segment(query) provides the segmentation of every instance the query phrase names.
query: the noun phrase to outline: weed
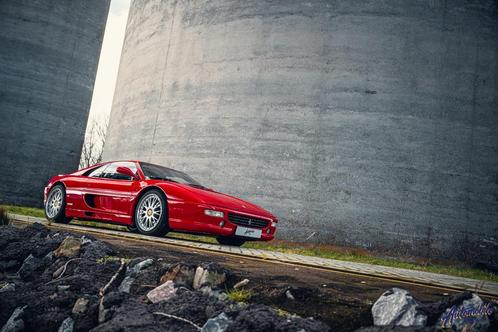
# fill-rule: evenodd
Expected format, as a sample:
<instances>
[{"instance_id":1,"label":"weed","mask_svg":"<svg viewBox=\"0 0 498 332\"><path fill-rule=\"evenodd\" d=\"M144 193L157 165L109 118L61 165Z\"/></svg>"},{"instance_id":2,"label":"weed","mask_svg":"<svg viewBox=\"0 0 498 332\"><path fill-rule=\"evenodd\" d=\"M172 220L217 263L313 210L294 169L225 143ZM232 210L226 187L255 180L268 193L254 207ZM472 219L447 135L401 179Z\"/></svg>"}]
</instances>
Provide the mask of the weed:
<instances>
[{"instance_id":1,"label":"weed","mask_svg":"<svg viewBox=\"0 0 498 332\"><path fill-rule=\"evenodd\" d=\"M107 262L116 261L120 262L123 261L126 263L128 263L132 260L131 259L130 257L124 257L110 256L106 256L96 260L96 263L100 265L102 264L106 264Z\"/></svg>"},{"instance_id":2,"label":"weed","mask_svg":"<svg viewBox=\"0 0 498 332\"><path fill-rule=\"evenodd\" d=\"M228 291L227 290L227 295L230 300L237 302L247 302L247 300L251 298L253 294L250 290L242 289L233 289Z\"/></svg>"}]
</instances>

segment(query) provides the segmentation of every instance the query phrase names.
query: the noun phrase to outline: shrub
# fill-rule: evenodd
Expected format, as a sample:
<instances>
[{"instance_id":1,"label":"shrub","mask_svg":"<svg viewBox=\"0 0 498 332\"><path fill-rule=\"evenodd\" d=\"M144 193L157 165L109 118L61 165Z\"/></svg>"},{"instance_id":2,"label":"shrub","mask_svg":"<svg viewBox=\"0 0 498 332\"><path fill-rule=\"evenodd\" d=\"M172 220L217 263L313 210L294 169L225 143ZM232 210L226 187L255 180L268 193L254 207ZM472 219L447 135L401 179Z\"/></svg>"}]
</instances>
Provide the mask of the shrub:
<instances>
[{"instance_id":1,"label":"shrub","mask_svg":"<svg viewBox=\"0 0 498 332\"><path fill-rule=\"evenodd\" d=\"M10 223L10 219L5 208L2 206L0 206L0 225L8 225Z\"/></svg>"}]
</instances>

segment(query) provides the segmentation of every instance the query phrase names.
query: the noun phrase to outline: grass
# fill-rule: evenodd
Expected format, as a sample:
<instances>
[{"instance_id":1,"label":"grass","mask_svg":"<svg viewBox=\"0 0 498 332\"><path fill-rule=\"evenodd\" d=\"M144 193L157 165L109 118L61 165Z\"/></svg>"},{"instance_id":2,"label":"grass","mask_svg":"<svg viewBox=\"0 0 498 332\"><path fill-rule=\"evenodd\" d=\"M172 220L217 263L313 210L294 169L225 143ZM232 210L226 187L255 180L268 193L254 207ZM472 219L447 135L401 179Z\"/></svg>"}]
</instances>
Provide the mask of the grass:
<instances>
[{"instance_id":1,"label":"grass","mask_svg":"<svg viewBox=\"0 0 498 332\"><path fill-rule=\"evenodd\" d=\"M237 302L246 302L252 297L252 293L250 290L242 289L232 289L228 291L227 290L227 295L230 300Z\"/></svg>"},{"instance_id":2,"label":"grass","mask_svg":"<svg viewBox=\"0 0 498 332\"><path fill-rule=\"evenodd\" d=\"M15 214L19 214L28 216L39 217L44 218L44 213L43 209L27 207L12 205L3 205L2 207L9 213Z\"/></svg>"},{"instance_id":3,"label":"grass","mask_svg":"<svg viewBox=\"0 0 498 332\"><path fill-rule=\"evenodd\" d=\"M437 273L455 276L488 281L498 282L498 275L484 270L474 268L460 264L455 264L451 262L445 264L423 261L419 263L415 262L407 262L402 259L388 258L380 257L371 252L359 249L338 247L326 245L290 242L278 240L268 242L247 242L243 247L248 248L276 251L286 253L325 258L378 265L415 270ZM44 217L43 209L8 205L4 207L7 212L38 217ZM171 232L168 237L182 240L195 241L212 244L218 243L213 237ZM126 227L112 224L100 223L89 221L76 220L71 223L80 225L93 226L117 230L126 230Z\"/></svg>"}]
</instances>

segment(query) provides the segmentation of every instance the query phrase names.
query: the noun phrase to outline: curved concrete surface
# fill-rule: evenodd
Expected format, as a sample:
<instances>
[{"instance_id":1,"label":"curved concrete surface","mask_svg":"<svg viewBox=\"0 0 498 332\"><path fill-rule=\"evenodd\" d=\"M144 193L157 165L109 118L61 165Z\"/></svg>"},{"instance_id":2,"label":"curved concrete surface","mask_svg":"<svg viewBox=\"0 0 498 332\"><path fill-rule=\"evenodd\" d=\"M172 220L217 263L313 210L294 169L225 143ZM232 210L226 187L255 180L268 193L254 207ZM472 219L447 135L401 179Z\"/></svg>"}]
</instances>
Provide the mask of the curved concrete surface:
<instances>
[{"instance_id":1,"label":"curved concrete surface","mask_svg":"<svg viewBox=\"0 0 498 332\"><path fill-rule=\"evenodd\" d=\"M129 17L104 159L138 158L185 170L208 186L253 201L280 217L279 237L293 240L329 243L387 251L393 254L415 254L425 256L492 260L497 258L498 180L497 84L498 15L495 1L310 1L198 1L149 1L133 1Z\"/></svg>"},{"instance_id":2,"label":"curved concrete surface","mask_svg":"<svg viewBox=\"0 0 498 332\"><path fill-rule=\"evenodd\" d=\"M0 144L1 148L0 177L0 204L5 203L41 205L43 198L43 188L51 176L75 170L78 166L91 100L97 66L110 0L73 1L69 0L44 0L40 1L17 0L13 1L0 1Z\"/></svg>"}]
</instances>

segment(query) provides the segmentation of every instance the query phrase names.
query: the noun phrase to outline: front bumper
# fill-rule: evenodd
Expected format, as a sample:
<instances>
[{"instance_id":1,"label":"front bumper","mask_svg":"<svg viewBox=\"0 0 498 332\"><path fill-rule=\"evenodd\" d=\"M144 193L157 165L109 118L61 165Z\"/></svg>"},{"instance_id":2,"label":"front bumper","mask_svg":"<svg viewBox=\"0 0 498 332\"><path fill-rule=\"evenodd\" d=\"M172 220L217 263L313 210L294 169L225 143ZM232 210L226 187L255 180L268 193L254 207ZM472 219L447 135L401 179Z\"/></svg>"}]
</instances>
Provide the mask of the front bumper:
<instances>
[{"instance_id":1,"label":"front bumper","mask_svg":"<svg viewBox=\"0 0 498 332\"><path fill-rule=\"evenodd\" d=\"M251 213L243 212L236 210L204 204L192 204L190 207L183 205L181 209L182 216L178 216L179 228L189 231L211 234L217 236L234 236L238 226L261 230L261 238L246 238L247 240L260 241L270 241L275 237L277 220L275 217L272 218ZM229 213L231 213L256 219L267 221L266 227L259 227L243 225L238 225L230 220ZM205 209L223 212L223 217L219 217L209 216L204 213ZM176 215L174 206L171 206L170 212L174 215ZM185 221L192 221L187 223L188 227L185 223Z\"/></svg>"}]
</instances>

